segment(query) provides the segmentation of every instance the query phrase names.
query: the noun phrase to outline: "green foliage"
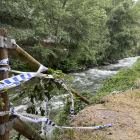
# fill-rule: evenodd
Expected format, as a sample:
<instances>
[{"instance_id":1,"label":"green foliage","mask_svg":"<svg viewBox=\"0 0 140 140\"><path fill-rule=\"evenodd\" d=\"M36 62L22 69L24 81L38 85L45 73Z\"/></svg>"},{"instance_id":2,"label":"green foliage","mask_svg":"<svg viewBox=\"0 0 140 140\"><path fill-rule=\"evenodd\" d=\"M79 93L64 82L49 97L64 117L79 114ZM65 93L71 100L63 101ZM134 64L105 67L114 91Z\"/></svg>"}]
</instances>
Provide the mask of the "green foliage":
<instances>
[{"instance_id":1,"label":"green foliage","mask_svg":"<svg viewBox=\"0 0 140 140\"><path fill-rule=\"evenodd\" d=\"M65 59L63 59L60 64L60 69L64 71L64 72L70 70L76 69L77 67L77 63L73 60L71 60L67 58Z\"/></svg>"},{"instance_id":2,"label":"green foliage","mask_svg":"<svg viewBox=\"0 0 140 140\"><path fill-rule=\"evenodd\" d=\"M68 121L70 116L70 112L71 100L70 102L69 98L66 99L68 99L63 108L57 116L56 120L55 121L58 126L69 125L70 125L69 121ZM87 107L88 105L85 103L84 103L81 101L75 96L74 97L74 115L75 115L80 111ZM93 100L93 94L86 90L87 91L82 91L80 94L92 102ZM56 137L58 138L60 134L59 129L55 128L57 129L54 129L51 135L52 140L53 139L56 139ZM69 131L68 133L70 134L68 135L72 137L74 133L73 131Z\"/></svg>"},{"instance_id":3,"label":"green foliage","mask_svg":"<svg viewBox=\"0 0 140 140\"><path fill-rule=\"evenodd\" d=\"M72 129L67 129L68 135L70 138L71 139L75 138L74 137L74 131L76 130Z\"/></svg>"},{"instance_id":4,"label":"green foliage","mask_svg":"<svg viewBox=\"0 0 140 140\"><path fill-rule=\"evenodd\" d=\"M139 15L140 13L138 9L138 4L134 4L136 3L132 0L121 0L123 1L117 0L109 0L109 5L108 2L105 6L105 9L108 16L107 24L108 30L109 28L110 46L107 51L108 52L107 55L109 59L111 59L123 57L124 53L126 55L125 53L133 47L135 46L136 47L140 36L139 27Z\"/></svg>"},{"instance_id":5,"label":"green foliage","mask_svg":"<svg viewBox=\"0 0 140 140\"><path fill-rule=\"evenodd\" d=\"M122 0L124 1L116 0L107 0L109 1L101 0L76 0L67 1L61 0L56 1L54 0L43 0L40 2L37 0L32 1L23 0L19 1L9 0L3 0L0 5L1 9L0 24L1 28L6 28L8 31L8 36L12 38L16 39L17 44L24 48L25 50L41 63L46 66L55 69L60 69L64 71L67 71L75 69L80 66L89 65L93 64L98 63L105 59L113 60L130 55L136 54L136 48L138 51L139 47L137 44L139 37L139 14L140 16L139 8L140 2L135 3L133 0ZM20 62L12 57L10 57L11 67L19 70L21 69L30 71L30 69L25 66ZM49 47L43 45L44 40Z\"/></svg>"},{"instance_id":6,"label":"green foliage","mask_svg":"<svg viewBox=\"0 0 140 140\"><path fill-rule=\"evenodd\" d=\"M15 136L10 138L10 140L25 140L25 138L21 138L23 137L19 134Z\"/></svg>"},{"instance_id":7,"label":"green foliage","mask_svg":"<svg viewBox=\"0 0 140 140\"><path fill-rule=\"evenodd\" d=\"M118 91L130 89L132 87L133 87L134 84L137 79L140 78L140 72L139 74L140 66L140 58L138 58L137 62L135 62L133 66L130 68L124 69L119 72L114 76L106 80L103 84L98 90L96 93L98 97L101 97L110 93L114 91Z\"/></svg>"},{"instance_id":8,"label":"green foliage","mask_svg":"<svg viewBox=\"0 0 140 140\"><path fill-rule=\"evenodd\" d=\"M40 80L40 84L39 82L35 82L34 84L30 84L22 90L20 91L19 95L18 95L13 98L11 98L11 102L16 102L18 100L22 100L28 97L30 101L29 107L28 107L26 111L29 113L36 114L36 115L40 113L40 115L44 116L45 110L41 107L40 108L38 113L38 111L36 107L36 105L41 106L38 104L40 104L46 97L48 100L48 101L54 96L52 95L57 95L58 92L59 92L59 95L66 93L67 91L62 88L62 85L58 84L60 83L54 82L54 81L50 79L45 79L43 78L38 80ZM48 69L52 74L54 78L59 77L64 78L62 79L67 79L71 80L72 77L65 74L60 70L55 71L52 69ZM23 85L24 87L24 83L22 83ZM57 91L59 90L61 91Z\"/></svg>"}]
</instances>

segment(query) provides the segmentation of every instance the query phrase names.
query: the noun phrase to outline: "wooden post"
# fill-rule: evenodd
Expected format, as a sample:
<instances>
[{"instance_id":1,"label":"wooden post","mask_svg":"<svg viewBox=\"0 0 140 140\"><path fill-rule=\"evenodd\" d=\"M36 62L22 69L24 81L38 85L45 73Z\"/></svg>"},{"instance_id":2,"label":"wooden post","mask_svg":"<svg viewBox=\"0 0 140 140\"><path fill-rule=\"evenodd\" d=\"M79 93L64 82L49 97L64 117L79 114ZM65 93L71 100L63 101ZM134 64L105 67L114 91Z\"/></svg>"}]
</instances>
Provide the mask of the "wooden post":
<instances>
[{"instance_id":1,"label":"wooden post","mask_svg":"<svg viewBox=\"0 0 140 140\"><path fill-rule=\"evenodd\" d=\"M41 134L39 134L33 130L32 131L32 127L31 129L28 125L18 118L17 122L16 123L13 127L14 129L22 135L30 140L46 140L39 135ZM13 118L18 116L12 115L11 114L10 118Z\"/></svg>"},{"instance_id":2,"label":"wooden post","mask_svg":"<svg viewBox=\"0 0 140 140\"><path fill-rule=\"evenodd\" d=\"M0 98L3 98L4 105L5 104L3 108L1 107L0 106L0 111L9 111L9 100L7 92L5 92L1 91L0 94ZM8 52L6 48L1 48L0 46L0 60L2 60L8 58ZM2 117L0 117L0 124L4 123L9 121L9 115L9 114ZM0 135L0 140L9 140L9 133L7 130L4 135ZM0 80L2 80L8 78L8 72L0 72ZM0 36L7 37L7 30L3 29L0 28ZM0 67L9 67L5 65L4 65L0 65Z\"/></svg>"}]
</instances>

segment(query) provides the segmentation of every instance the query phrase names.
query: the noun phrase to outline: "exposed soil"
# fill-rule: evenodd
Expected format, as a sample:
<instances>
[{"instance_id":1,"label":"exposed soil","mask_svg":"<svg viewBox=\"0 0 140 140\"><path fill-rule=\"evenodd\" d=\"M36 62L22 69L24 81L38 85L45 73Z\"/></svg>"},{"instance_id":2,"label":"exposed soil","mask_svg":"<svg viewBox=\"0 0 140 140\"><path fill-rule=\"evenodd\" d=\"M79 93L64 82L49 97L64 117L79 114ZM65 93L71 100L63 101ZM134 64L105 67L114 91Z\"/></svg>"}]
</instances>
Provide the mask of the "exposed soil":
<instances>
[{"instance_id":1,"label":"exposed soil","mask_svg":"<svg viewBox=\"0 0 140 140\"><path fill-rule=\"evenodd\" d=\"M102 129L94 130L65 130L64 134L62 135L60 139L67 140L65 139L82 140L113 140L140 140L140 89L135 89L137 90L131 90L116 94L106 96L100 100L100 104L97 104L93 106L90 106L85 109L81 111L75 116L74 117L72 123L71 121L71 126L79 127L82 126L94 126L112 124L114 125L111 127L107 127Z\"/></svg>"}]
</instances>

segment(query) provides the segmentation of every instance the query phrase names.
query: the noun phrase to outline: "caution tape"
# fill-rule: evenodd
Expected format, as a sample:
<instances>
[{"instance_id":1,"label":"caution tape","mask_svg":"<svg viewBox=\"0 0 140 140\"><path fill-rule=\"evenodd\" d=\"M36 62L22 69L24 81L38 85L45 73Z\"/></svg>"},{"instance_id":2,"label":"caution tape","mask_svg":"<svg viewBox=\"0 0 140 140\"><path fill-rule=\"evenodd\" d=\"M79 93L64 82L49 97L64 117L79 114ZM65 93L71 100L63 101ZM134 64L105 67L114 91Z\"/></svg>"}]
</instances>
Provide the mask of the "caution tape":
<instances>
[{"instance_id":1,"label":"caution tape","mask_svg":"<svg viewBox=\"0 0 140 140\"><path fill-rule=\"evenodd\" d=\"M41 72L42 72L48 69L49 68L47 68L42 65L41 65L37 72L23 72L19 71L11 70L9 66L9 68L4 68L4 67L0 69L0 73L1 72L9 71L17 73L21 73L22 74L9 78L5 79L0 81L0 90L7 89L20 85L21 80L22 81L25 82L34 77L40 77L49 78L53 78L53 76L51 75L41 74ZM8 65L9 63L8 59L5 59L0 61L0 65L2 64L6 64Z\"/></svg>"},{"instance_id":2,"label":"caution tape","mask_svg":"<svg viewBox=\"0 0 140 140\"><path fill-rule=\"evenodd\" d=\"M9 69L9 62L7 57L6 59L0 60L0 65L8 65L8 68L4 67L0 67L0 72L4 72L9 71L10 67Z\"/></svg>"},{"instance_id":3,"label":"caution tape","mask_svg":"<svg viewBox=\"0 0 140 140\"><path fill-rule=\"evenodd\" d=\"M111 124L100 126L85 127L73 127L59 126L54 123L54 122L47 118L37 115L25 113L20 114L17 112L22 111L24 111L22 110L28 106L25 105L21 105L17 107L16 107L13 109L10 107L11 114L19 116L20 118L27 122L37 123L41 122L45 122L45 124L49 124L47 125L51 126L61 129L97 129L105 127L110 127L114 125L112 124Z\"/></svg>"},{"instance_id":4,"label":"caution tape","mask_svg":"<svg viewBox=\"0 0 140 140\"><path fill-rule=\"evenodd\" d=\"M114 125L113 124L109 124L109 125L98 126L86 127L69 127L61 126L57 126L57 128L62 129L97 129L106 127L110 127Z\"/></svg>"},{"instance_id":5,"label":"caution tape","mask_svg":"<svg viewBox=\"0 0 140 140\"><path fill-rule=\"evenodd\" d=\"M7 57L6 59L0 60L0 65L9 65L9 61Z\"/></svg>"},{"instance_id":6,"label":"caution tape","mask_svg":"<svg viewBox=\"0 0 140 140\"><path fill-rule=\"evenodd\" d=\"M49 69L41 65L39 69L36 73L32 72L23 72L11 70L10 68L11 67L7 68L8 71L13 71L18 73L22 73L19 75L15 76L11 78L3 79L5 80L0 81L0 90L5 89L7 89L16 86L20 85L20 82L23 81L23 82L27 81L33 77L38 77L36 76L47 78L53 78L56 82L57 82L62 85L62 87L66 89L70 94L71 96L71 100L72 104L70 110L70 120L72 119L74 112L74 104L73 95L68 87L60 80L56 78L55 78L51 75L42 74L43 71ZM72 127L58 126L53 122L46 117L44 117L37 115L25 113L17 113L20 111L22 112L24 108L28 107L24 105L20 105L20 106L14 108L14 109L10 107L10 111L4 111L0 112L0 116L3 116L10 113L18 116L22 119L23 119L28 122L38 123L39 122L45 122L45 124L56 127L60 129L66 128L67 129L96 129L106 127L113 126L112 124L108 125L101 126L85 127ZM2 65L8 65L9 63L8 59L3 59L5 60L1 60L0 63ZM46 105L47 107L47 102ZM2 70L4 71L4 69ZM6 68L5 70L6 71Z\"/></svg>"},{"instance_id":7,"label":"caution tape","mask_svg":"<svg viewBox=\"0 0 140 140\"><path fill-rule=\"evenodd\" d=\"M56 78L55 77L55 81L61 84L63 88L64 88L69 92L71 96L71 100L72 104L70 110L70 120L69 118L70 122L74 114L74 104L73 95L68 87L60 80Z\"/></svg>"},{"instance_id":8,"label":"caution tape","mask_svg":"<svg viewBox=\"0 0 140 140\"><path fill-rule=\"evenodd\" d=\"M109 94L117 94L124 91L125 90L120 90L122 91L114 91Z\"/></svg>"},{"instance_id":9,"label":"caution tape","mask_svg":"<svg viewBox=\"0 0 140 140\"><path fill-rule=\"evenodd\" d=\"M0 64L4 65L8 65L9 68L3 68L3 70L0 71L0 72L2 71L3 72L4 70L7 71L11 71L16 73L20 73L22 74L9 78L5 79L0 81L0 90L7 89L17 86L21 84L20 82L25 82L32 78L32 77L36 77L40 76L38 77L49 78L53 78L53 77L54 76L50 75L43 74L41 73L49 68L47 68L44 66L42 64L36 73L34 72L24 72L12 70L11 69L9 66L9 62L8 59L3 59L5 60L1 60L0 63ZM60 80L56 78L53 79L60 84L61 84L63 88L64 88L69 92L71 96L71 100L72 104L70 111L70 121L73 116L74 112L74 104L73 95L68 87ZM1 115L3 114L10 113L8 112L2 112L0 113ZM46 105L47 107L47 104Z\"/></svg>"}]
</instances>

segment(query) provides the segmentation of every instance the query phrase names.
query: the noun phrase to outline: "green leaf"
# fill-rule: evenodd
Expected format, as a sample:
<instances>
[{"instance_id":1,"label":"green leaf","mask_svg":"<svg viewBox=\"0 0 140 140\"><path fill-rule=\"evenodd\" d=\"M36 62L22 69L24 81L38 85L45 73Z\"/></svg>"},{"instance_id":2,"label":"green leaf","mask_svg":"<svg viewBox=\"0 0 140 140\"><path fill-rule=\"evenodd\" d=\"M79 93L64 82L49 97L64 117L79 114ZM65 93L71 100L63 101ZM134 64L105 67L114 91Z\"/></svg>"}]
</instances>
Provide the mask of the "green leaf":
<instances>
[{"instance_id":1,"label":"green leaf","mask_svg":"<svg viewBox=\"0 0 140 140\"><path fill-rule=\"evenodd\" d=\"M54 88L55 87L51 84L50 83L47 87L48 91L51 92Z\"/></svg>"}]
</instances>

